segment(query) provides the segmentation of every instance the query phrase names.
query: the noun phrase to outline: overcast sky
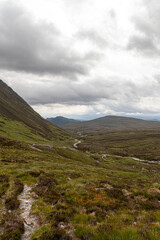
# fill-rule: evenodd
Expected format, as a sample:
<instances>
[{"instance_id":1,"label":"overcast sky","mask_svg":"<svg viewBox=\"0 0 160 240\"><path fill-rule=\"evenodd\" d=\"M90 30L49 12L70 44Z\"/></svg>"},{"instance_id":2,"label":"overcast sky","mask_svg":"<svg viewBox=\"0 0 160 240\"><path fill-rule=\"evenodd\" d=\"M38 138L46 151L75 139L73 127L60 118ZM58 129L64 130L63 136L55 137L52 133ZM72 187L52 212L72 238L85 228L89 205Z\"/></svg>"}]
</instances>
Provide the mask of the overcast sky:
<instances>
[{"instance_id":1,"label":"overcast sky","mask_svg":"<svg viewBox=\"0 0 160 240\"><path fill-rule=\"evenodd\" d=\"M37 111L44 117L48 117L60 115L81 119L89 119L106 115L118 115L143 117L147 116L160 118L160 1L156 0L56 0L0 0L0 78L8 84L21 96Z\"/></svg>"}]
</instances>

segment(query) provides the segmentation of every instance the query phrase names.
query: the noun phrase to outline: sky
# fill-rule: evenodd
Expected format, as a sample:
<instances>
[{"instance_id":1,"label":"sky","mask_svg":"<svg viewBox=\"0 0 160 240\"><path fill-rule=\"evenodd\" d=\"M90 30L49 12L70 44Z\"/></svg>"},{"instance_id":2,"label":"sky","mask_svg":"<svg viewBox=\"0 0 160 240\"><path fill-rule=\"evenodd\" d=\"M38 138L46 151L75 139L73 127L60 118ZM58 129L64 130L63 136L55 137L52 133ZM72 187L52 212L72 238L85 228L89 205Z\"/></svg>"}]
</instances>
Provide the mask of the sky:
<instances>
[{"instance_id":1,"label":"sky","mask_svg":"<svg viewBox=\"0 0 160 240\"><path fill-rule=\"evenodd\" d=\"M92 119L107 115L117 115L141 118L160 118L160 1L154 0L68 0L0 0L0 78L11 87L23 98L39 113L44 117L49 117L62 116L79 119Z\"/></svg>"}]
</instances>

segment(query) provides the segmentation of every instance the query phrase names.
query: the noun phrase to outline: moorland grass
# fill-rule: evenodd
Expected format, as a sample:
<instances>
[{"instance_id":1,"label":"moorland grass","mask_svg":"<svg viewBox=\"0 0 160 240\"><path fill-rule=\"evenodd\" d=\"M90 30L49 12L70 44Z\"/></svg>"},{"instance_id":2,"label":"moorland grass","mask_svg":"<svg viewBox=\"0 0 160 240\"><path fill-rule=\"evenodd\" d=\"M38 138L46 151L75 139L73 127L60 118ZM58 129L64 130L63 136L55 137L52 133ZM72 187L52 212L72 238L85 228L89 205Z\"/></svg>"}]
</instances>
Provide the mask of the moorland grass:
<instances>
[{"instance_id":1,"label":"moorland grass","mask_svg":"<svg viewBox=\"0 0 160 240\"><path fill-rule=\"evenodd\" d=\"M159 201L160 181L159 177L160 165L155 163L137 162L131 159L124 158L108 157L102 158L100 153L97 159L97 154L83 153L79 151L74 151L70 149L60 148L49 149L41 148L42 152L27 147L25 142L20 145L12 144L8 146L8 144L1 144L0 155L0 174L8 177L8 184L10 184L10 188L6 187L6 195L3 195L6 200L10 193L10 189L14 189L14 179L17 179L24 184L38 184L33 190L36 195L35 201L32 208L32 212L37 215L41 223L41 228L33 234L32 239L53 239L54 235L62 239L72 239L74 234L78 239L112 240L149 240L158 240L160 237L160 206ZM4 223L3 228L5 228L4 215L0 214L0 221ZM14 210L15 214L18 214L18 210ZM3 208L3 202L0 207Z\"/></svg>"}]
</instances>

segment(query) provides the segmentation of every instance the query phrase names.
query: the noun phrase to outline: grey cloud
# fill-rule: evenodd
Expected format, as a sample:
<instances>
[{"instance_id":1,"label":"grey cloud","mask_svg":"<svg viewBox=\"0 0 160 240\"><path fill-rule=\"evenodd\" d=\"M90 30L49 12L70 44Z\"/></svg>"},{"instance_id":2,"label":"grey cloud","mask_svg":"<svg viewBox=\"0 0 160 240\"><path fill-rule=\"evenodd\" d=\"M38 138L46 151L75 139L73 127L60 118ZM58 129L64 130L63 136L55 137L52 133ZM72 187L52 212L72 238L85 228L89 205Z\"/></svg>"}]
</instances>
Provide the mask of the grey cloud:
<instances>
[{"instance_id":1,"label":"grey cloud","mask_svg":"<svg viewBox=\"0 0 160 240\"><path fill-rule=\"evenodd\" d=\"M3 4L0 4L0 68L3 69L18 71L22 71L30 73L58 75L74 77L78 74L82 74L83 75L87 74L89 66L94 62L85 56L79 56L76 52L72 50L72 44L66 40L56 28L53 24L51 24L44 22L37 22L23 9L17 5L10 1L8 2L3 2Z\"/></svg>"},{"instance_id":2,"label":"grey cloud","mask_svg":"<svg viewBox=\"0 0 160 240\"><path fill-rule=\"evenodd\" d=\"M150 114L155 112L155 110L149 106L141 105L141 100L148 99L148 96L152 96L152 99L156 98L159 91L159 86L156 81L155 84L148 83L148 84L145 83L140 86L130 82L120 81L115 78L107 80L105 79L97 79L89 81L84 84L79 84L76 82L71 82L73 83L65 87L63 84L59 85L57 84L55 89L54 83L49 86L42 85L36 93L31 92L26 98L32 106L53 104L53 110L54 108L54 104L60 104L68 106L75 105L73 106L84 105L89 106L93 108L97 107L96 111L104 114L108 110L112 110L115 114L120 113L126 113L130 114L135 113L141 113L141 112Z\"/></svg>"},{"instance_id":3,"label":"grey cloud","mask_svg":"<svg viewBox=\"0 0 160 240\"><path fill-rule=\"evenodd\" d=\"M111 9L109 12L109 13L111 17L111 18L115 20L116 18L116 14L114 10L115 9Z\"/></svg>"},{"instance_id":4,"label":"grey cloud","mask_svg":"<svg viewBox=\"0 0 160 240\"><path fill-rule=\"evenodd\" d=\"M89 79L82 83L77 81L69 81L65 85L65 80L57 81L50 80L50 81L42 81L27 81L19 83L19 81L14 81L14 86L16 91L21 95L22 89L26 89L23 93L23 97L32 105L45 104L54 104L58 103L65 104L72 104L77 105L81 104L86 105L92 105L102 100L109 100L118 101L122 99L127 102L131 100L134 101L138 101L137 90L136 86L132 83L128 82L120 81L116 78L112 78L108 79Z\"/></svg>"},{"instance_id":5,"label":"grey cloud","mask_svg":"<svg viewBox=\"0 0 160 240\"><path fill-rule=\"evenodd\" d=\"M137 112L154 112L155 110L150 108L150 106L142 105L140 103L141 101L144 102L151 96L153 101L156 99L159 93L159 85L158 81L149 81L139 85L129 80L123 80L119 78L115 77L110 78L106 79L88 79L85 83L75 82L71 82L65 86L61 81L61 84L51 83L49 85L45 85L45 83L38 84L38 88L35 93L31 88L27 90L30 92L25 97L30 104L35 105L55 104L76 105L97 106L102 103L108 108L116 112L136 113ZM33 89L36 89L36 85L32 85Z\"/></svg>"},{"instance_id":6,"label":"grey cloud","mask_svg":"<svg viewBox=\"0 0 160 240\"><path fill-rule=\"evenodd\" d=\"M152 104L159 99L159 88L160 86L159 75L157 75L153 78L148 77L143 83L143 81L138 84L130 79L125 79L121 77L117 76L108 77L104 78L96 78L94 79L88 78L84 81L70 81L68 80L66 85L66 79L58 79L54 78L45 80L45 78L41 79L42 78L37 79L34 76L34 81L26 79L26 76L23 77L21 82L18 76L13 78L17 80L9 80L10 86L14 86L13 89L19 94L30 104L34 107L39 106L47 106L49 105L53 107L50 111L54 113L54 104L69 106L85 105L86 107L93 108L97 105L97 112L100 112L104 114L109 110L115 112L115 114L120 114L124 113L128 114L137 113L155 113L156 111L154 107L152 109ZM25 77L26 81L22 81ZM150 105L150 101L152 102Z\"/></svg>"},{"instance_id":7,"label":"grey cloud","mask_svg":"<svg viewBox=\"0 0 160 240\"><path fill-rule=\"evenodd\" d=\"M148 17L146 18L143 17L142 19L142 16L136 16L132 17L131 21L132 21L135 26L136 30L138 30L140 34L147 35L148 37L153 36L154 29L152 28L155 26L153 26L150 18L148 14Z\"/></svg>"},{"instance_id":8,"label":"grey cloud","mask_svg":"<svg viewBox=\"0 0 160 240\"><path fill-rule=\"evenodd\" d=\"M141 51L145 54L150 55L154 55L159 53L159 50L157 49L155 44L154 44L152 39L146 36L135 36L137 35L133 36L129 39L129 42L127 48L131 50L134 49L138 50L136 51Z\"/></svg>"},{"instance_id":9,"label":"grey cloud","mask_svg":"<svg viewBox=\"0 0 160 240\"><path fill-rule=\"evenodd\" d=\"M106 47L107 45L107 41L104 37L100 36L101 35L97 32L93 30L84 30L79 32L75 35L79 38L83 40L87 39L88 40L97 46L101 48Z\"/></svg>"},{"instance_id":10,"label":"grey cloud","mask_svg":"<svg viewBox=\"0 0 160 240\"><path fill-rule=\"evenodd\" d=\"M160 13L159 15L160 9L160 2L156 0L150 0L152 1L144 0L143 0L144 6L146 10L146 15L139 16L134 16L131 20L135 27L136 33L137 34L130 37L127 48L131 50L131 49L135 49L143 54L148 55L159 56L160 52Z\"/></svg>"}]
</instances>

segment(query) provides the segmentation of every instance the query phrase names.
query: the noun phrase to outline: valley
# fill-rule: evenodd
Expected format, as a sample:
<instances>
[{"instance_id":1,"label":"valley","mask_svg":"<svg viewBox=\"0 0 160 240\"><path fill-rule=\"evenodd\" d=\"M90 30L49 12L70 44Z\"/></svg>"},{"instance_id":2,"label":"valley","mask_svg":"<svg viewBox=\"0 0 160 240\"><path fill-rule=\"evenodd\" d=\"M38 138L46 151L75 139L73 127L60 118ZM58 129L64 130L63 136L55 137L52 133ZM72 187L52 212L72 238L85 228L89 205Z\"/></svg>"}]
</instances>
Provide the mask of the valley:
<instances>
[{"instance_id":1,"label":"valley","mask_svg":"<svg viewBox=\"0 0 160 240\"><path fill-rule=\"evenodd\" d=\"M0 0L0 240L160 240L160 61L160 1L154 0L100 0Z\"/></svg>"},{"instance_id":2,"label":"valley","mask_svg":"<svg viewBox=\"0 0 160 240\"><path fill-rule=\"evenodd\" d=\"M7 104L3 103L3 111L0 110L0 232L0 240L107 240L160 240L160 180L159 175L160 169L159 158L160 154L159 149L159 122L143 122L131 119L121 119L120 129L118 131L119 118L111 121L110 129L99 124L93 127L87 123L87 127L82 127L83 123L70 124L64 129L53 124L42 118L9 88L2 84L3 92L10 91L6 98ZM23 103L23 108L32 113L26 119L22 112L20 107L14 104L13 95L19 103L19 106ZM16 118L12 113L17 112Z\"/></svg>"},{"instance_id":3,"label":"valley","mask_svg":"<svg viewBox=\"0 0 160 240\"><path fill-rule=\"evenodd\" d=\"M86 151L105 153L113 155L118 155L126 157L128 156L142 159L152 161L160 161L160 151L159 147L160 143L160 132L158 129L157 131L153 130L134 130L128 131L130 130L118 131L104 131L100 130L98 131L88 132L86 137L84 137L80 145L79 143L79 149Z\"/></svg>"}]
</instances>

